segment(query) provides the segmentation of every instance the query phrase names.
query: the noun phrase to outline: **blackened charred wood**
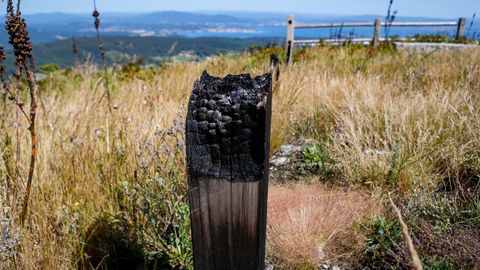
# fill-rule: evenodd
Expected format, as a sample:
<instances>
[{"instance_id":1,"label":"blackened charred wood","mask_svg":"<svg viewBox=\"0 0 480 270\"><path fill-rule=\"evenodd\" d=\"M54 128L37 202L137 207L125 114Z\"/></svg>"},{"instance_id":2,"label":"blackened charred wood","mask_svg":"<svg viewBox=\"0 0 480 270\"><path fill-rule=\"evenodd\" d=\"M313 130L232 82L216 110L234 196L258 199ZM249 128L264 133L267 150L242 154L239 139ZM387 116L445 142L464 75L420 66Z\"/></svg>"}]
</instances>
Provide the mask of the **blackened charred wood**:
<instances>
[{"instance_id":1,"label":"blackened charred wood","mask_svg":"<svg viewBox=\"0 0 480 270\"><path fill-rule=\"evenodd\" d=\"M234 269L251 270L264 269L266 228L269 149L271 118L271 90L272 78L270 73L252 79L249 74L229 75L224 78L213 77L204 72L200 80L196 82L189 102L186 129L187 163L194 260L194 269L199 270Z\"/></svg>"}]
</instances>

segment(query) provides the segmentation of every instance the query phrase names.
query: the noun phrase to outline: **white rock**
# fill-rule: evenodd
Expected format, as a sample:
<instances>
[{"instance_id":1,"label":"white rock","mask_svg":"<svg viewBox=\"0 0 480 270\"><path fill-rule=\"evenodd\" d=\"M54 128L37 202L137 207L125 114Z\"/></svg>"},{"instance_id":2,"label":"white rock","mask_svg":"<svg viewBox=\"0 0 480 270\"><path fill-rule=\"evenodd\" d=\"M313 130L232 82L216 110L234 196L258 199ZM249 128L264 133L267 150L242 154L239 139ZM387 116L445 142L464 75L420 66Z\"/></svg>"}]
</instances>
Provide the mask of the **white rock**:
<instances>
[{"instance_id":1,"label":"white rock","mask_svg":"<svg viewBox=\"0 0 480 270\"><path fill-rule=\"evenodd\" d=\"M288 145L288 144L280 147L279 151L279 155L286 156L291 155L293 153L299 152L303 149L302 148L301 146L293 145Z\"/></svg>"},{"instance_id":2,"label":"white rock","mask_svg":"<svg viewBox=\"0 0 480 270\"><path fill-rule=\"evenodd\" d=\"M280 166L288 164L290 162L290 158L281 156L279 157L273 158L270 163L271 163L271 165L279 167Z\"/></svg>"}]
</instances>

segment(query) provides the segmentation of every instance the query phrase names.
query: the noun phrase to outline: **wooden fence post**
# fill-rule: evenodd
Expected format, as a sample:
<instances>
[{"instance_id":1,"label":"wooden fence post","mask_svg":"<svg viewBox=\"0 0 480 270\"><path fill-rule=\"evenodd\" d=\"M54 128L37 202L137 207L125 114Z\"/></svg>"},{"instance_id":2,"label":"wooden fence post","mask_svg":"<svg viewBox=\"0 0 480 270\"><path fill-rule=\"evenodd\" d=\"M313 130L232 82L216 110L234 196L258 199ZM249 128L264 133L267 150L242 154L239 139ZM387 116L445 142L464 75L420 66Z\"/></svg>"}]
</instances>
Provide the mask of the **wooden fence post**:
<instances>
[{"instance_id":1,"label":"wooden fence post","mask_svg":"<svg viewBox=\"0 0 480 270\"><path fill-rule=\"evenodd\" d=\"M270 57L270 72L272 75L273 78L274 76L275 81L278 81L280 76L280 65L279 67L280 61L277 55L273 54L271 54Z\"/></svg>"},{"instance_id":2,"label":"wooden fence post","mask_svg":"<svg viewBox=\"0 0 480 270\"><path fill-rule=\"evenodd\" d=\"M373 46L376 47L380 44L381 30L382 26L381 24L381 20L377 18L374 23L374 33L373 42Z\"/></svg>"},{"instance_id":3,"label":"wooden fence post","mask_svg":"<svg viewBox=\"0 0 480 270\"><path fill-rule=\"evenodd\" d=\"M286 42L287 50L286 49L287 62L286 60L287 65L291 64L293 59L294 43L294 18L291 14L289 17L288 15L287 30L287 44Z\"/></svg>"},{"instance_id":4,"label":"wooden fence post","mask_svg":"<svg viewBox=\"0 0 480 270\"><path fill-rule=\"evenodd\" d=\"M465 17L463 17L458 20L458 25L457 29L456 40L459 41L463 40L465 37L465 28L467 20Z\"/></svg>"},{"instance_id":5,"label":"wooden fence post","mask_svg":"<svg viewBox=\"0 0 480 270\"><path fill-rule=\"evenodd\" d=\"M213 77L204 72L200 80L195 83L189 104L186 125L186 147L190 210L195 270L263 270L265 265L265 253L268 176L270 129L271 121L272 77L270 73L252 79L249 74L229 75L224 78Z\"/></svg>"}]
</instances>

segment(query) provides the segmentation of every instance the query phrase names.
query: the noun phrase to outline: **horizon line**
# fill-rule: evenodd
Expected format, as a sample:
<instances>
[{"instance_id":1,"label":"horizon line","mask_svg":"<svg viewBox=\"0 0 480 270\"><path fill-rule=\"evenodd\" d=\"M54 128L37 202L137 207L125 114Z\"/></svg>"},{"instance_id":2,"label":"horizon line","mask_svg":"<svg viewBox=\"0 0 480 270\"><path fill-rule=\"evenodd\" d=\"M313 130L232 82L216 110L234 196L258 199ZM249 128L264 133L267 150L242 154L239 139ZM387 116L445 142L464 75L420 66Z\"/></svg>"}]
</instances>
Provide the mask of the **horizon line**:
<instances>
[{"instance_id":1,"label":"horizon line","mask_svg":"<svg viewBox=\"0 0 480 270\"><path fill-rule=\"evenodd\" d=\"M226 15L235 16L235 14L226 14L229 12L233 12L239 14L261 14L280 15L309 16L333 16L337 17L364 16L380 17L385 17L385 15L364 13L364 14L331 13L320 13L298 12L290 12L284 11L270 12L254 11L232 10L197 10L193 11L175 10L157 10L153 11L136 11L132 12L124 11L103 11L102 14L118 14L133 15L152 14L164 12L173 12L186 13L206 15ZM37 15L62 14L65 15L83 15L91 13L89 12L71 12L53 11L51 12L36 12L32 13L28 12L23 14L28 16ZM438 17L426 16L404 15L397 15L397 18L407 17L414 18L442 19L447 19L458 18L457 16L453 17Z\"/></svg>"}]
</instances>

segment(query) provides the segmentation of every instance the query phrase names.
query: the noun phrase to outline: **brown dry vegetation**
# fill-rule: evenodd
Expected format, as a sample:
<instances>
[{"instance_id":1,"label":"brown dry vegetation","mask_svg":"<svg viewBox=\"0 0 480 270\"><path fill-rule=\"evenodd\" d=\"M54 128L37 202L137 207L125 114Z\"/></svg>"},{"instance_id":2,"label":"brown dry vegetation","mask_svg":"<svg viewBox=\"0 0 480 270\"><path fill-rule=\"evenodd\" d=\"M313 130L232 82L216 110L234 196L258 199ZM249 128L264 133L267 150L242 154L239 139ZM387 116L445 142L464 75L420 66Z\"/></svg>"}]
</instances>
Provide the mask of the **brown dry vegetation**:
<instances>
[{"instance_id":1,"label":"brown dry vegetation","mask_svg":"<svg viewBox=\"0 0 480 270\"><path fill-rule=\"evenodd\" d=\"M333 188L322 185L310 184L297 184L289 186L273 186L269 192L268 227L269 235L268 239L270 255L273 263L279 263L287 269L315 269L320 265L330 259L327 254L332 252L327 248L336 243L331 243L339 233L346 231L353 225L360 222L374 214L381 214L380 200L362 192L348 190L340 188ZM349 237L356 238L353 231Z\"/></svg>"},{"instance_id":2,"label":"brown dry vegetation","mask_svg":"<svg viewBox=\"0 0 480 270\"><path fill-rule=\"evenodd\" d=\"M372 249L367 240L375 238L376 220L369 217L388 192L392 192L405 215L415 240L434 239L463 232L462 236L477 235L480 227L479 213L480 135L479 99L480 87L480 50L425 53L368 49L353 47L336 48L320 47L298 52L294 65L283 68L274 97L272 141L273 150L286 141L300 137L315 138L332 160L323 170L335 173L322 175L310 186L293 187L292 197L285 196L290 192L284 187L272 187L269 241L271 258L281 267L302 269L306 265L322 263L318 248L327 243L331 252L326 252L326 258L336 260L335 250L368 256L357 260L371 267L408 267L409 262L390 254L404 249L401 238L387 238L387 250ZM183 120L188 97L194 82L205 68L215 76L245 72L259 74L267 70L268 52L255 52L232 56L220 56L213 60L196 63L179 63L148 70L109 70L112 113L101 96L105 93L104 74L92 65L86 64L76 68L53 73L39 83L38 140L38 161L32 193L30 213L24 229L19 226L19 197L24 191L24 183L13 183L11 176L13 161L14 107L9 103L2 105L0 136L2 140L0 169L2 206L10 208L3 215L2 228L12 241L11 251L0 255L0 261L13 269L43 269L96 268L101 261L110 269L116 267L111 250L119 243L141 263L147 257L146 267L165 262L188 268L191 254L188 233L188 213L185 196L186 186L183 151ZM476 247L462 244L461 264L440 245L434 250L420 241L420 258L428 265L450 265L467 268L480 267ZM350 236L345 231L362 236L345 250L345 245ZM327 180L342 189L326 187L317 183ZM103 241L104 247L98 239L107 239L112 232L122 237ZM305 240L303 249L287 252L300 244L302 236ZM388 211L383 211L388 224L395 224ZM286 204L292 207L282 213L273 211ZM296 227L303 227L293 235L288 234ZM26 164L28 156L25 151L22 164ZM22 149L28 149L26 137ZM325 179L324 175L333 175L334 179ZM336 238L337 247L329 239ZM23 180L28 168L23 168Z\"/></svg>"}]
</instances>

